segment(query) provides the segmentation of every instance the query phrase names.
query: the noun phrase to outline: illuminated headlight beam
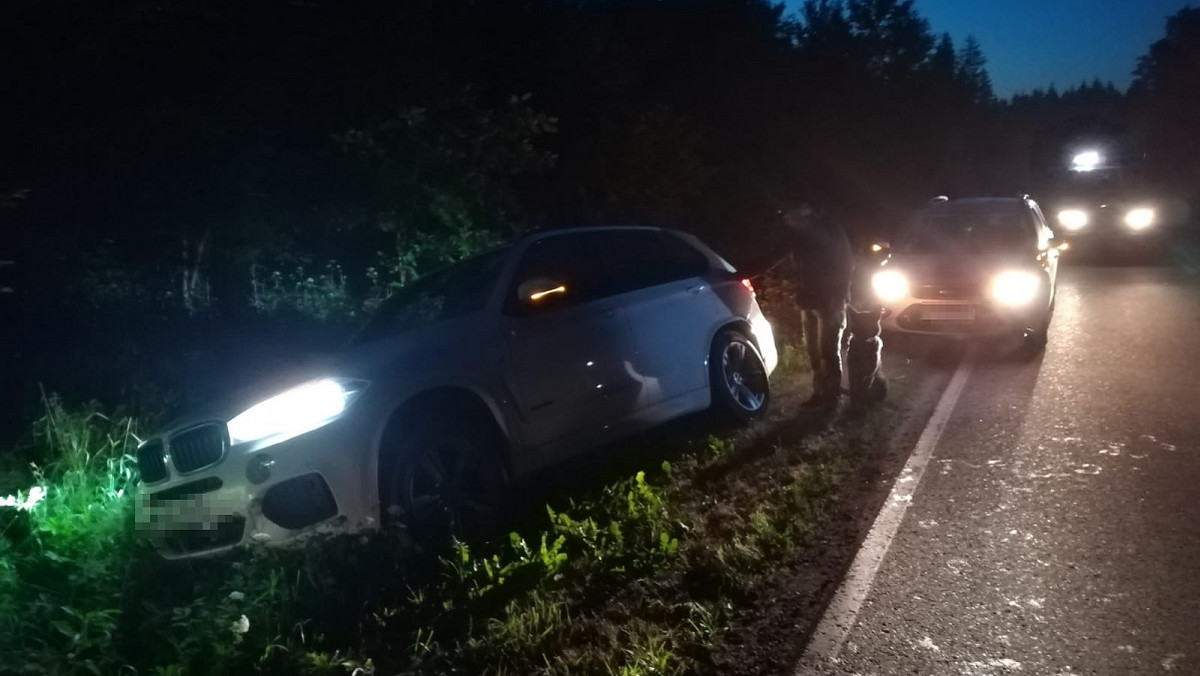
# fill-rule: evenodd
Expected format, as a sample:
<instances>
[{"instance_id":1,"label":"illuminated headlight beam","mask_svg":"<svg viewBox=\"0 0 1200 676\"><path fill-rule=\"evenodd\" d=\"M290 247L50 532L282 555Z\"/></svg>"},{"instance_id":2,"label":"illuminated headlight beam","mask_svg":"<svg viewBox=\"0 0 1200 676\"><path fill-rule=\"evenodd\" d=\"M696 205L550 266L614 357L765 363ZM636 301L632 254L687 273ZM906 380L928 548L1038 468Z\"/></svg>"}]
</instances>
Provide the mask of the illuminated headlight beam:
<instances>
[{"instance_id":1,"label":"illuminated headlight beam","mask_svg":"<svg viewBox=\"0 0 1200 676\"><path fill-rule=\"evenodd\" d=\"M1065 209L1058 212L1057 217L1060 224L1068 230L1078 230L1088 225L1089 221L1089 217L1087 212L1081 209Z\"/></svg>"},{"instance_id":2,"label":"illuminated headlight beam","mask_svg":"<svg viewBox=\"0 0 1200 676\"><path fill-rule=\"evenodd\" d=\"M258 403L230 420L227 425L231 444L238 444L273 437L281 441L321 427L340 417L367 385L366 381L329 378L308 383L289 390Z\"/></svg>"},{"instance_id":3,"label":"illuminated headlight beam","mask_svg":"<svg viewBox=\"0 0 1200 676\"><path fill-rule=\"evenodd\" d=\"M1127 226L1134 230L1141 230L1151 226L1156 221L1156 214L1154 210L1149 208L1136 208L1129 211L1125 216L1124 221Z\"/></svg>"},{"instance_id":4,"label":"illuminated headlight beam","mask_svg":"<svg viewBox=\"0 0 1200 676\"><path fill-rule=\"evenodd\" d=\"M1008 271L999 274L994 278L991 287L991 296L995 301L1003 306L1016 307L1027 305L1036 298L1040 287L1040 277L1034 273L1023 271Z\"/></svg>"},{"instance_id":5,"label":"illuminated headlight beam","mask_svg":"<svg viewBox=\"0 0 1200 676\"><path fill-rule=\"evenodd\" d=\"M896 270L883 270L876 273L872 278L872 288L880 302L894 302L903 298L909 294L910 285L906 275Z\"/></svg>"},{"instance_id":6,"label":"illuminated headlight beam","mask_svg":"<svg viewBox=\"0 0 1200 676\"><path fill-rule=\"evenodd\" d=\"M1099 152L1094 150L1088 150L1076 154L1072 160L1072 168L1076 171L1087 172L1095 169L1102 163L1102 158Z\"/></svg>"}]
</instances>

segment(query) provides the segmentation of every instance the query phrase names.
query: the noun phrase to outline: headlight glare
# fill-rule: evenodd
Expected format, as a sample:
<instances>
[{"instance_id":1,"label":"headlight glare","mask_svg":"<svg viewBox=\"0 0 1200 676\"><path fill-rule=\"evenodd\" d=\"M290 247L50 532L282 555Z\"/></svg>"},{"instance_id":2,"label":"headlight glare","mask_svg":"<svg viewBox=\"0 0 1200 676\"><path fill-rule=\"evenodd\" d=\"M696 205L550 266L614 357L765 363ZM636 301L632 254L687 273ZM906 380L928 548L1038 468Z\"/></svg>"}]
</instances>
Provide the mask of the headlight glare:
<instances>
[{"instance_id":1,"label":"headlight glare","mask_svg":"<svg viewBox=\"0 0 1200 676\"><path fill-rule=\"evenodd\" d=\"M880 302L893 302L901 299L909 294L909 282L904 274L896 270L883 270L875 273L872 279L872 288Z\"/></svg>"},{"instance_id":2,"label":"headlight glare","mask_svg":"<svg viewBox=\"0 0 1200 676\"><path fill-rule=\"evenodd\" d=\"M270 437L278 437L280 441L319 428L339 417L366 387L366 381L329 378L306 383L260 402L230 420L227 424L231 444L236 444L259 440Z\"/></svg>"},{"instance_id":3,"label":"headlight glare","mask_svg":"<svg viewBox=\"0 0 1200 676\"><path fill-rule=\"evenodd\" d=\"M1065 228L1069 230L1078 230L1088 225L1089 219L1087 212L1081 209L1065 209L1058 212L1057 217L1060 224Z\"/></svg>"},{"instance_id":4,"label":"headlight glare","mask_svg":"<svg viewBox=\"0 0 1200 676\"><path fill-rule=\"evenodd\" d=\"M1154 210L1149 208L1136 208L1129 211L1126 215L1124 220L1127 226L1135 230L1142 230L1152 225L1156 218L1156 214Z\"/></svg>"},{"instance_id":5,"label":"headlight glare","mask_svg":"<svg viewBox=\"0 0 1200 676\"><path fill-rule=\"evenodd\" d=\"M994 278L991 288L991 297L998 303L1004 306L1013 307L1027 305L1036 298L1040 285L1040 278L1034 273L1022 271L1008 271L999 274Z\"/></svg>"}]
</instances>

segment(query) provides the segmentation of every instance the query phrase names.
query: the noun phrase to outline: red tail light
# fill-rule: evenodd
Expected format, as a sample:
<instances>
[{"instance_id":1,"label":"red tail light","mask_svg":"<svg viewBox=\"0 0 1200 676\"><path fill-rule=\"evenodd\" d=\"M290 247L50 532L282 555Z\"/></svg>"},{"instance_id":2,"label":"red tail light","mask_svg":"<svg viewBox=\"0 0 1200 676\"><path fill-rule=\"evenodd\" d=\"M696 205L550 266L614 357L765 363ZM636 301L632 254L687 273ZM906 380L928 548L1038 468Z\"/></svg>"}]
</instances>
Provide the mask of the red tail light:
<instances>
[{"instance_id":1,"label":"red tail light","mask_svg":"<svg viewBox=\"0 0 1200 676\"><path fill-rule=\"evenodd\" d=\"M750 293L753 298L756 298L756 293L753 284L749 278L743 278L741 281L742 286L746 288Z\"/></svg>"}]
</instances>

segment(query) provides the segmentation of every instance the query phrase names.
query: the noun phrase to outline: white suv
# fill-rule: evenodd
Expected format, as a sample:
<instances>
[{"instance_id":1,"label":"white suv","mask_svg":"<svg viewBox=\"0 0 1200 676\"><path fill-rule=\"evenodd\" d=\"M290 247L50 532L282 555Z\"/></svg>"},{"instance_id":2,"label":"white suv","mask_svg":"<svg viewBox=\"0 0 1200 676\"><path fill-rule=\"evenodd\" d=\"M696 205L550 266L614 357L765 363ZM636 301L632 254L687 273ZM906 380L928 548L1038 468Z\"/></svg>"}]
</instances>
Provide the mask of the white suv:
<instances>
[{"instance_id":1,"label":"white suv","mask_svg":"<svg viewBox=\"0 0 1200 676\"><path fill-rule=\"evenodd\" d=\"M423 278L396 292L343 352L321 367L218 406L146 441L137 452L142 481L137 504L137 526L168 558L210 554L252 541L281 542L325 528L356 529L393 521L413 531L464 531L487 521L511 478L681 415L711 407L735 421L747 422L763 414L769 401L768 377L778 361L772 330L756 302L752 286L724 260L690 235L656 228L606 227L540 232Z\"/></svg>"}]
</instances>

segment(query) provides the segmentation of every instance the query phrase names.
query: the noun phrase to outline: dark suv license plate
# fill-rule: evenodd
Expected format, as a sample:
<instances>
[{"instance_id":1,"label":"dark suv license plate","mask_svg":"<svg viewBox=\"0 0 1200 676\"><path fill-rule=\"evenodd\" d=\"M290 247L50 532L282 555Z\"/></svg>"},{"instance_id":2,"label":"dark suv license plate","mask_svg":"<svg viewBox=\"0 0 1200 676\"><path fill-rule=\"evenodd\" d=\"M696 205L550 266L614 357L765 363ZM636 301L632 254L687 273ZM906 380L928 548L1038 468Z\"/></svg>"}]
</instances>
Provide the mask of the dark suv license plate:
<instances>
[{"instance_id":1,"label":"dark suv license plate","mask_svg":"<svg viewBox=\"0 0 1200 676\"><path fill-rule=\"evenodd\" d=\"M976 319L974 306L965 304L956 305L926 305L921 308L920 316L921 320L930 321L970 322Z\"/></svg>"}]
</instances>

